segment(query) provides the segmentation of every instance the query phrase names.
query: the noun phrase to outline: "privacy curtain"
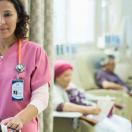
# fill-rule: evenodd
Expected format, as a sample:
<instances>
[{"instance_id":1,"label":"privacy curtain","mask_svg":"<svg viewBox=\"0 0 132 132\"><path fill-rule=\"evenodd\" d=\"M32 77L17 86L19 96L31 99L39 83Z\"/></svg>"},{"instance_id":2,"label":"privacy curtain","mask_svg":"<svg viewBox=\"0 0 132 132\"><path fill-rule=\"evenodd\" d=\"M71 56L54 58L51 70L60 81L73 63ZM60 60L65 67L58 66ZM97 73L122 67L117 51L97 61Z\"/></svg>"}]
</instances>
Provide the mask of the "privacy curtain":
<instances>
[{"instance_id":1,"label":"privacy curtain","mask_svg":"<svg viewBox=\"0 0 132 132\"><path fill-rule=\"evenodd\" d=\"M30 15L31 20L29 36L30 40L34 41L38 43L42 46L43 46L46 51L47 51L50 62L51 72L53 78L53 75L53 39L53 0L22 0L25 2L25 6L27 10L27 11ZM49 89L50 97L49 101L49 105L47 109L44 113L43 116L41 114L40 127L41 131L39 132L53 132L53 124L52 107L52 91L53 79L52 79L50 88ZM44 123L44 127L43 125Z\"/></svg>"}]
</instances>

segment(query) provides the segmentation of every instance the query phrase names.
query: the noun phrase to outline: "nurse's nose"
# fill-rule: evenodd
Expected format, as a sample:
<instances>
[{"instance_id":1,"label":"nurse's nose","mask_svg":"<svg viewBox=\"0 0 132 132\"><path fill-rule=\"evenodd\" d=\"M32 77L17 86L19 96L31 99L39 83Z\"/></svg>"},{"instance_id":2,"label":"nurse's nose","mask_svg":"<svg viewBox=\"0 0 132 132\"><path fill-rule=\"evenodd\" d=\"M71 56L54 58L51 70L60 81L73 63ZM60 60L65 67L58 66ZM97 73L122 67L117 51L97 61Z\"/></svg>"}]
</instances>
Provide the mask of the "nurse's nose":
<instances>
[{"instance_id":1,"label":"nurse's nose","mask_svg":"<svg viewBox=\"0 0 132 132\"><path fill-rule=\"evenodd\" d=\"M0 15L0 25L5 24L5 17L4 19L3 15Z\"/></svg>"}]
</instances>

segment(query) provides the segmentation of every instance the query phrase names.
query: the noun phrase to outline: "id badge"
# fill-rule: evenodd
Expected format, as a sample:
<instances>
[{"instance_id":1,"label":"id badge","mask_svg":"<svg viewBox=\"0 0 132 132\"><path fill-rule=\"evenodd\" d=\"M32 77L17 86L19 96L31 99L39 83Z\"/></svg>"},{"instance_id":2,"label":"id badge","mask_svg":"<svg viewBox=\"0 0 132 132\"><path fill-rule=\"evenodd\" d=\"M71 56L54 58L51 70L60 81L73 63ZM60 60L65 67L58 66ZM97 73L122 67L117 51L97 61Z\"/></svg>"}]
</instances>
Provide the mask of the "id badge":
<instances>
[{"instance_id":1,"label":"id badge","mask_svg":"<svg viewBox=\"0 0 132 132\"><path fill-rule=\"evenodd\" d=\"M24 81L19 79L17 80L13 80L12 83L12 100L15 101L19 101L23 100L24 96Z\"/></svg>"}]
</instances>

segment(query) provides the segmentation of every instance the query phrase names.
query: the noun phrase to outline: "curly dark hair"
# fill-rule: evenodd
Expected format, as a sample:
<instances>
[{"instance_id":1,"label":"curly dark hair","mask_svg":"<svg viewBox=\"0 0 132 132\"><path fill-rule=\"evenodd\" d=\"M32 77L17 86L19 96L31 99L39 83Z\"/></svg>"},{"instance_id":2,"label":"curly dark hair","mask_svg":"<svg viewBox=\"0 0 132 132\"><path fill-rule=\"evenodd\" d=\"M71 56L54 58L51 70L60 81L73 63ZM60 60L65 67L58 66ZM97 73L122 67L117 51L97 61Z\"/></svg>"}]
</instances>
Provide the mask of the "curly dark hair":
<instances>
[{"instance_id":1,"label":"curly dark hair","mask_svg":"<svg viewBox=\"0 0 132 132\"><path fill-rule=\"evenodd\" d=\"M22 1L20 0L7 0L5 1L10 1L14 6L16 10L18 17L19 20L16 26L15 33L16 38L19 39L23 39L27 37L28 28L29 20L30 20L29 15L26 14L28 13L26 13L24 5ZM4 1L5 0L0 0L0 1Z\"/></svg>"}]
</instances>

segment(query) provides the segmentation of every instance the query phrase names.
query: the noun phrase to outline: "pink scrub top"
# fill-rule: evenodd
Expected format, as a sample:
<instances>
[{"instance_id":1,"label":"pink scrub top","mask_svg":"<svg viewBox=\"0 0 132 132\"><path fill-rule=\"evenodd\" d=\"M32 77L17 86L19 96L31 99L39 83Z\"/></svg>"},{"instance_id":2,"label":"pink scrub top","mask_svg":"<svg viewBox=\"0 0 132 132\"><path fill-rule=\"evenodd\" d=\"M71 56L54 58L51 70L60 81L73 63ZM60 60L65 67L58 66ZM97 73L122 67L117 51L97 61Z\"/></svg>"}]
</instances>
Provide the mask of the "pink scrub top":
<instances>
[{"instance_id":1,"label":"pink scrub top","mask_svg":"<svg viewBox=\"0 0 132 132\"><path fill-rule=\"evenodd\" d=\"M50 81L50 75L48 59L46 54L44 50L37 44L33 42L25 40L22 40L22 65L23 63L25 67L25 71L19 75L21 76L19 77L23 78L24 82L24 99L21 101L12 101L12 93L11 89L12 85L12 80L15 80L17 76L16 67L16 66L18 63L18 44L17 42L12 45L3 57L0 58L0 120L15 116L16 114L26 107L29 103L31 98L31 94L34 90L47 83ZM38 123L37 118L34 118L32 121L24 125L22 132L38 132Z\"/></svg>"}]
</instances>

